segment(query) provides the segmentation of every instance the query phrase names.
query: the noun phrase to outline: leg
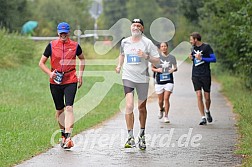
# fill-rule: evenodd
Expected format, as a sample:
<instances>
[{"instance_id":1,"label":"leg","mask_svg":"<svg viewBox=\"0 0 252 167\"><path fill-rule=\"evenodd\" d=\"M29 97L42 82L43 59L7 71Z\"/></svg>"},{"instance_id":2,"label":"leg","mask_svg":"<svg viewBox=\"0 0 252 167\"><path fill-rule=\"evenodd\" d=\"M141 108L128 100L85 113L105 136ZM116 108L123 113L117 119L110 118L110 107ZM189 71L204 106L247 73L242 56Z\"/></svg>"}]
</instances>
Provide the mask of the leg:
<instances>
[{"instance_id":1,"label":"leg","mask_svg":"<svg viewBox=\"0 0 252 167\"><path fill-rule=\"evenodd\" d=\"M133 130L134 122L134 116L133 112L134 106L134 96L132 91L131 93L127 93L126 96L126 110L125 117L127 128L127 130Z\"/></svg>"},{"instance_id":2,"label":"leg","mask_svg":"<svg viewBox=\"0 0 252 167\"><path fill-rule=\"evenodd\" d=\"M146 100L142 101L144 100L138 100L138 105L139 115L140 127L141 129L145 129L147 115L147 111L146 106L147 98Z\"/></svg>"},{"instance_id":3,"label":"leg","mask_svg":"<svg viewBox=\"0 0 252 167\"><path fill-rule=\"evenodd\" d=\"M171 93L170 91L165 91L164 94L165 108L165 117L168 117L169 110L170 106L170 102L169 101Z\"/></svg>"},{"instance_id":4,"label":"leg","mask_svg":"<svg viewBox=\"0 0 252 167\"><path fill-rule=\"evenodd\" d=\"M132 92L125 94L126 98L126 108L125 117L128 133L128 137L127 142L126 142L124 147L126 148L130 148L135 147L135 141L133 133L134 121L134 115L133 111L134 107L134 96L133 92Z\"/></svg>"},{"instance_id":5,"label":"leg","mask_svg":"<svg viewBox=\"0 0 252 167\"><path fill-rule=\"evenodd\" d=\"M139 83L137 84L136 85L136 89L138 96L138 107L139 113L140 129L145 129L145 127L147 115L146 103L147 103L148 92L149 84L147 83ZM144 130L143 130L143 134L142 132L140 135L142 134L144 135Z\"/></svg>"},{"instance_id":6,"label":"leg","mask_svg":"<svg viewBox=\"0 0 252 167\"><path fill-rule=\"evenodd\" d=\"M164 89L163 85L155 84L155 91L158 96L158 102L159 108L158 117L160 120L163 116L164 112Z\"/></svg>"},{"instance_id":7,"label":"leg","mask_svg":"<svg viewBox=\"0 0 252 167\"><path fill-rule=\"evenodd\" d=\"M71 133L71 129L73 128L74 122L74 121L73 106L66 106L65 117L65 133Z\"/></svg>"},{"instance_id":8,"label":"leg","mask_svg":"<svg viewBox=\"0 0 252 167\"><path fill-rule=\"evenodd\" d=\"M162 110L164 106L164 92L160 94L158 94L158 101L160 110Z\"/></svg>"},{"instance_id":9,"label":"leg","mask_svg":"<svg viewBox=\"0 0 252 167\"><path fill-rule=\"evenodd\" d=\"M145 127L146 123L147 113L146 105L147 99L146 100L142 101L144 100L138 100L138 104L139 116L140 126L141 130L140 128L140 133L138 139L138 145L141 150L145 150L146 149L145 134Z\"/></svg>"},{"instance_id":10,"label":"leg","mask_svg":"<svg viewBox=\"0 0 252 167\"><path fill-rule=\"evenodd\" d=\"M141 84L137 84L136 89L138 96L138 107L139 113L140 129L141 127L140 131L138 144L140 149L143 150L147 149L146 148L145 137L145 129L147 114L146 104L147 102L148 92L149 84L147 83L139 83Z\"/></svg>"},{"instance_id":11,"label":"leg","mask_svg":"<svg viewBox=\"0 0 252 167\"><path fill-rule=\"evenodd\" d=\"M65 119L64 108L61 110L56 110L55 116L60 128L60 129L64 130L65 128Z\"/></svg>"},{"instance_id":12,"label":"leg","mask_svg":"<svg viewBox=\"0 0 252 167\"><path fill-rule=\"evenodd\" d=\"M68 149L74 146L74 144L72 140L71 139L71 135L74 123L73 105L74 103L75 96L77 89L77 83L74 83L70 84L64 85L64 91L66 107L65 110L65 138L66 138L65 142L63 146L63 148Z\"/></svg>"},{"instance_id":13,"label":"leg","mask_svg":"<svg viewBox=\"0 0 252 167\"><path fill-rule=\"evenodd\" d=\"M70 137L71 132L72 134L72 129L74 125L74 119L73 106L76 93L77 89L77 84L75 83L71 84L66 85L64 90L66 106L65 111L65 130L66 134L70 135L66 137Z\"/></svg>"},{"instance_id":14,"label":"leg","mask_svg":"<svg viewBox=\"0 0 252 167\"><path fill-rule=\"evenodd\" d=\"M206 110L209 111L211 103L210 95L211 87L211 77L205 77L203 78L202 79L203 84L204 96L205 100Z\"/></svg>"},{"instance_id":15,"label":"leg","mask_svg":"<svg viewBox=\"0 0 252 167\"><path fill-rule=\"evenodd\" d=\"M202 117L205 116L204 109L204 105L203 101L202 92L203 91L199 90L197 91L196 91L198 106L199 110Z\"/></svg>"},{"instance_id":16,"label":"leg","mask_svg":"<svg viewBox=\"0 0 252 167\"><path fill-rule=\"evenodd\" d=\"M56 110L55 116L61 130L63 131L65 128L65 123L64 106L65 108L64 101L64 93L62 85L58 85L50 84L50 88L51 92L54 102Z\"/></svg>"},{"instance_id":17,"label":"leg","mask_svg":"<svg viewBox=\"0 0 252 167\"><path fill-rule=\"evenodd\" d=\"M210 109L211 101L210 96L210 92L204 92L205 103L206 109L208 112Z\"/></svg>"}]
</instances>

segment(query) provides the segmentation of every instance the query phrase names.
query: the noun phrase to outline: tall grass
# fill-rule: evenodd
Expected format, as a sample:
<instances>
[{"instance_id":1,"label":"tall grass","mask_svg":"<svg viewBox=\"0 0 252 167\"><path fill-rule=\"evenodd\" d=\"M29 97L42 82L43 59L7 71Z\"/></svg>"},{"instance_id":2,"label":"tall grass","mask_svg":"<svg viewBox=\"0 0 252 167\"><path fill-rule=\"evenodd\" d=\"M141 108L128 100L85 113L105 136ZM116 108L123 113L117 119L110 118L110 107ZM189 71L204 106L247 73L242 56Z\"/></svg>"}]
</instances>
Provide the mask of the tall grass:
<instances>
[{"instance_id":1,"label":"tall grass","mask_svg":"<svg viewBox=\"0 0 252 167\"><path fill-rule=\"evenodd\" d=\"M0 29L0 61L0 68L16 67L23 64L27 64L32 58L34 54L34 45L32 41L28 39L23 37L20 35L16 33L9 34L6 29Z\"/></svg>"}]
</instances>

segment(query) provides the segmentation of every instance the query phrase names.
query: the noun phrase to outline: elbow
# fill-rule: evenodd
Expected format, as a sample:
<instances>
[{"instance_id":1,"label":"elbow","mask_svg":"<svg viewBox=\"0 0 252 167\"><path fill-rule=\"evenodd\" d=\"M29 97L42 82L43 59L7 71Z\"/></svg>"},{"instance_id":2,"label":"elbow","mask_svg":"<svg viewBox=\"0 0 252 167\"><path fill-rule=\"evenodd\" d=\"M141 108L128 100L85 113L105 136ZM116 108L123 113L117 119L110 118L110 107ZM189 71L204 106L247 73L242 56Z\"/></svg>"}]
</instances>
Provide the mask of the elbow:
<instances>
[{"instance_id":1,"label":"elbow","mask_svg":"<svg viewBox=\"0 0 252 167\"><path fill-rule=\"evenodd\" d=\"M40 63L39 61L38 66L41 67L42 65L41 61Z\"/></svg>"},{"instance_id":2,"label":"elbow","mask_svg":"<svg viewBox=\"0 0 252 167\"><path fill-rule=\"evenodd\" d=\"M156 65L160 63L160 58L155 58L154 62L152 62Z\"/></svg>"},{"instance_id":3,"label":"elbow","mask_svg":"<svg viewBox=\"0 0 252 167\"><path fill-rule=\"evenodd\" d=\"M212 57L212 62L216 63L214 62L216 62L216 58L215 54L210 54L211 59Z\"/></svg>"}]
</instances>

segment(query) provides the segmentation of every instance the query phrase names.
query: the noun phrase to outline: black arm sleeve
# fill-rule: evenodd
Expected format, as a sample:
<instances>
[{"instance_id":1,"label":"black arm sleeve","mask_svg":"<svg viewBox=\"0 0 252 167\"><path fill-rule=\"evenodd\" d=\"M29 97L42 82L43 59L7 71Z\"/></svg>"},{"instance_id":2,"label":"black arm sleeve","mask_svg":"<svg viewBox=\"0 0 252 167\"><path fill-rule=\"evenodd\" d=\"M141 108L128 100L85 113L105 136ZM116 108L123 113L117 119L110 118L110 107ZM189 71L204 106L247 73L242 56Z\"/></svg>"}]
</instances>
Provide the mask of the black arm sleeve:
<instances>
[{"instance_id":1,"label":"black arm sleeve","mask_svg":"<svg viewBox=\"0 0 252 167\"><path fill-rule=\"evenodd\" d=\"M52 53L51 48L51 44L49 43L46 48L43 54L45 56L48 58L49 58L49 55L50 57Z\"/></svg>"}]
</instances>

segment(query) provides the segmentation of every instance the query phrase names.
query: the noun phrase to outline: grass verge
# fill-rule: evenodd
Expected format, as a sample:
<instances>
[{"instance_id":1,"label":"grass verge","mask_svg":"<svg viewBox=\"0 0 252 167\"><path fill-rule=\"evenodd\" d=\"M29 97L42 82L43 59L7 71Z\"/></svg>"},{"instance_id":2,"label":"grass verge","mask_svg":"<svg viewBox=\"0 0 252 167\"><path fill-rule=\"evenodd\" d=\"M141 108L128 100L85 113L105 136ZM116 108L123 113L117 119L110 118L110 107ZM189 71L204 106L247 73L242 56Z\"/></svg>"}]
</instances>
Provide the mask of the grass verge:
<instances>
[{"instance_id":1,"label":"grass verge","mask_svg":"<svg viewBox=\"0 0 252 167\"><path fill-rule=\"evenodd\" d=\"M252 91L245 88L243 81L237 76L236 75L232 75L232 73L225 71L219 69L221 68L217 66L219 65L215 65L213 69L213 72L217 80L221 83L222 87L222 91L226 97L230 100L233 105L233 111L238 114L238 120L237 122L239 130L240 135L240 139L238 144L238 148L235 153L242 155L244 158L242 166L246 167L251 167L252 165L252 114L251 110L252 106L252 97L251 95Z\"/></svg>"},{"instance_id":2,"label":"grass verge","mask_svg":"<svg viewBox=\"0 0 252 167\"><path fill-rule=\"evenodd\" d=\"M1 86L0 93L1 98L0 105L0 162L1 166L12 166L22 161L30 158L52 147L50 141L52 135L58 128L58 126L54 116L55 112L54 105L50 94L48 76L41 71L38 66L38 62L48 42L44 43L37 42L36 44L32 43L33 51L37 54L32 57L27 58L29 62L24 64L17 64L19 61L14 61L6 68L0 68L0 82ZM124 97L123 90L121 85L115 84L97 107L76 122L73 134L74 135L103 121L104 120L109 118L119 111L119 104ZM84 83L81 89L78 90L76 97L76 102L87 94L95 83L103 80L103 77L84 77ZM98 71L109 71L114 70L114 67L108 66L87 66L85 70ZM114 58L118 56L117 50L112 50L106 57ZM87 48L83 51L90 54L94 57L94 52Z\"/></svg>"}]
</instances>

